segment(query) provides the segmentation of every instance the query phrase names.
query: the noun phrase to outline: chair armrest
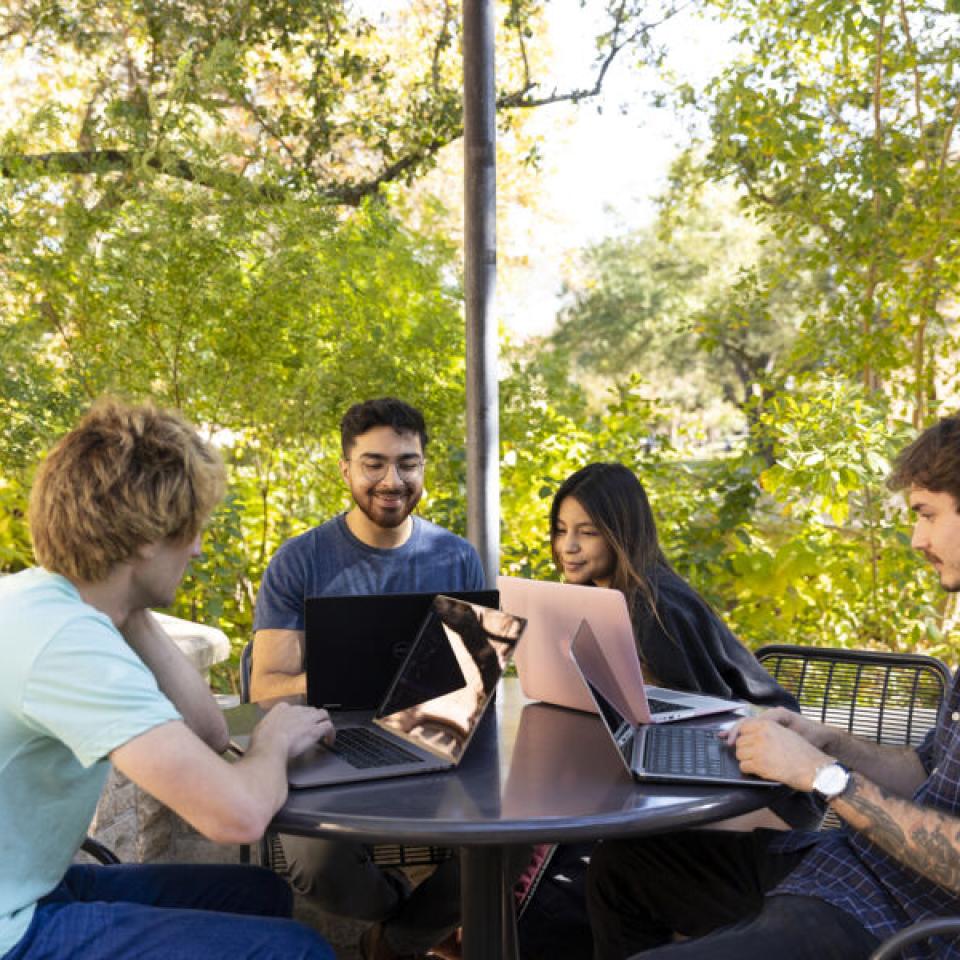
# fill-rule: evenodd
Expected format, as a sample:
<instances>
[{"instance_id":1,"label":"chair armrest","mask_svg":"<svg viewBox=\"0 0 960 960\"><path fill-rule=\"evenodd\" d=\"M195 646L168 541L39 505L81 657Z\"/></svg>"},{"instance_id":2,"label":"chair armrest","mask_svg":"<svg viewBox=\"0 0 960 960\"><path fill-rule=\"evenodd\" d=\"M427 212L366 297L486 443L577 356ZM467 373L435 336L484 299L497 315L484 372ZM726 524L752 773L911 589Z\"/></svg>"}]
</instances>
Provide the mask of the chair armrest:
<instances>
[{"instance_id":1,"label":"chair armrest","mask_svg":"<svg viewBox=\"0 0 960 960\"><path fill-rule=\"evenodd\" d=\"M122 863L115 853L107 847L91 837L87 836L80 849L103 865L114 865Z\"/></svg>"},{"instance_id":2,"label":"chair armrest","mask_svg":"<svg viewBox=\"0 0 960 960\"><path fill-rule=\"evenodd\" d=\"M943 934L960 935L960 915L950 917L937 917L917 922L898 932L887 940L870 956L869 960L894 960L899 957L902 949L908 945L932 936Z\"/></svg>"}]
</instances>

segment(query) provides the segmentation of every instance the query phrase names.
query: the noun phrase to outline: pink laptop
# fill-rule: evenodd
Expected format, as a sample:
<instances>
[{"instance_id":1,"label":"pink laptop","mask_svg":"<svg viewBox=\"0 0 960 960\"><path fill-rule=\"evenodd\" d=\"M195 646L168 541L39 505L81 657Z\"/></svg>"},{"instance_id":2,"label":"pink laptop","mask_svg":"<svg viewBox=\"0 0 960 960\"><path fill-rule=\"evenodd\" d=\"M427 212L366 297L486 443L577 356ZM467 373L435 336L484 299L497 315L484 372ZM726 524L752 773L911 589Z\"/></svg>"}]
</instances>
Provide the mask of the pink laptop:
<instances>
[{"instance_id":1,"label":"pink laptop","mask_svg":"<svg viewBox=\"0 0 960 960\"><path fill-rule=\"evenodd\" d=\"M626 711L643 723L662 723L735 710L744 706L742 702L644 685L625 596L618 590L502 576L497 581L502 610L527 621L523 644L518 646L514 658L523 693L530 699L595 713L598 709L571 655L571 643L582 621L587 621L611 672L617 678L627 700Z\"/></svg>"}]
</instances>

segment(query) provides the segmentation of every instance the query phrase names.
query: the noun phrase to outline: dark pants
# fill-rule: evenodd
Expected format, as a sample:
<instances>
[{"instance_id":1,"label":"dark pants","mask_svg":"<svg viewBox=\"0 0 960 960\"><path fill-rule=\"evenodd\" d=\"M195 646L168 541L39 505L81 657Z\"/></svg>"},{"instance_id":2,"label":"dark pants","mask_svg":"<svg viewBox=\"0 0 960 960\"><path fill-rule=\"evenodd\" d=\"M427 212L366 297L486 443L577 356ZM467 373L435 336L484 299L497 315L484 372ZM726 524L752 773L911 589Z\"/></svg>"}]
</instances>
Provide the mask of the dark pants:
<instances>
[{"instance_id":1,"label":"dark pants","mask_svg":"<svg viewBox=\"0 0 960 960\"><path fill-rule=\"evenodd\" d=\"M587 897L596 960L620 960L648 950L643 957L697 958L751 960L814 960L855 960L868 957L878 943L852 916L815 898L764 895L801 862L805 852L775 853L768 849L778 832L759 830L748 834L729 831L688 831L640 840L606 841L595 849L588 873ZM713 933L705 940L671 944L675 932L694 939Z\"/></svg>"},{"instance_id":2,"label":"dark pants","mask_svg":"<svg viewBox=\"0 0 960 960\"><path fill-rule=\"evenodd\" d=\"M67 957L79 960L113 960L133 958L148 960L334 960L330 946L312 930L289 919L292 908L292 894L283 879L261 868L232 865L130 865L107 866L77 865L70 867L59 885L39 902L27 932L2 960L56 960Z\"/></svg>"},{"instance_id":3,"label":"dark pants","mask_svg":"<svg viewBox=\"0 0 960 960\"><path fill-rule=\"evenodd\" d=\"M456 857L446 860L410 894L394 873L382 869L372 861L369 847L347 841L281 835L288 879L296 892L306 897L325 912L366 921L381 921L385 923L384 933L389 945L398 953L423 953L442 940L459 925L460 909L459 863Z\"/></svg>"},{"instance_id":4,"label":"dark pants","mask_svg":"<svg viewBox=\"0 0 960 960\"><path fill-rule=\"evenodd\" d=\"M410 892L398 881L394 872L384 870L372 861L370 847L348 841L280 835L287 866L287 876L294 890L325 912L366 921L384 922L384 939L395 952L402 954L424 953L442 941L459 926L461 910L460 858L455 855L439 864L433 872ZM507 850L507 870L510 877L517 877L529 861L532 851L530 846L513 846Z\"/></svg>"}]
</instances>

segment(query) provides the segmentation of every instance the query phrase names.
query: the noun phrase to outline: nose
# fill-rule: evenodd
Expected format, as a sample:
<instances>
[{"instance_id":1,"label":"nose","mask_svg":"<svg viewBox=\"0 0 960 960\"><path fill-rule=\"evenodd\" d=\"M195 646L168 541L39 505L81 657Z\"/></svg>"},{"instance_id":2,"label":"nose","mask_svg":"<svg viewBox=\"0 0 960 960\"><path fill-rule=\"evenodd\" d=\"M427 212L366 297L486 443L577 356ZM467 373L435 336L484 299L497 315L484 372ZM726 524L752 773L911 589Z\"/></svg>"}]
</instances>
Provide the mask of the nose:
<instances>
[{"instance_id":1,"label":"nose","mask_svg":"<svg viewBox=\"0 0 960 960\"><path fill-rule=\"evenodd\" d=\"M914 526L912 534L911 543L912 548L916 550L921 551L927 548L929 544L929 536L924 528L922 520L918 519Z\"/></svg>"},{"instance_id":2,"label":"nose","mask_svg":"<svg viewBox=\"0 0 960 960\"><path fill-rule=\"evenodd\" d=\"M575 535L570 532L565 532L557 535L558 548L560 553L565 554L577 553L579 550L579 543Z\"/></svg>"},{"instance_id":3,"label":"nose","mask_svg":"<svg viewBox=\"0 0 960 960\"><path fill-rule=\"evenodd\" d=\"M405 480L401 477L399 463L391 462L386 465L385 473L378 482L381 483L386 483L392 487L397 486L405 486Z\"/></svg>"},{"instance_id":4,"label":"nose","mask_svg":"<svg viewBox=\"0 0 960 960\"><path fill-rule=\"evenodd\" d=\"M199 557L202 551L201 544L201 535L198 534L191 545L190 553L191 557Z\"/></svg>"}]
</instances>

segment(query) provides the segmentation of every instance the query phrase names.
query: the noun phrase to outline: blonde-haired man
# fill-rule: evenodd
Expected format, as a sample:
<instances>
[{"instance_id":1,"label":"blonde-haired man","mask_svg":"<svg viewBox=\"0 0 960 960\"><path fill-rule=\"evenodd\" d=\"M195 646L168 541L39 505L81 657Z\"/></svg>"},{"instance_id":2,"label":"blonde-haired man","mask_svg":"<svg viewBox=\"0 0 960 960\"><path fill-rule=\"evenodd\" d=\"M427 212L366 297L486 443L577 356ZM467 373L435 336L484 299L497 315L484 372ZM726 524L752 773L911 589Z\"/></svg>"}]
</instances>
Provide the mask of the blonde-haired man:
<instances>
[{"instance_id":1,"label":"blonde-haired man","mask_svg":"<svg viewBox=\"0 0 960 960\"><path fill-rule=\"evenodd\" d=\"M13 960L58 956L96 960L134 955L140 958L331 958L330 947L310 930L290 921L291 895L283 882L267 871L240 866L70 865L93 814L110 763L214 841L239 844L257 839L287 795L286 759L332 732L325 711L281 705L260 722L245 758L231 765L218 756L228 741L224 721L204 682L157 625L148 608L169 605L192 557L198 554L201 528L224 491L224 470L217 454L178 413L108 399L97 404L56 446L39 469L30 503L30 524L39 566L0 580L0 635L4 646L0 696L0 959Z\"/></svg>"}]
</instances>

